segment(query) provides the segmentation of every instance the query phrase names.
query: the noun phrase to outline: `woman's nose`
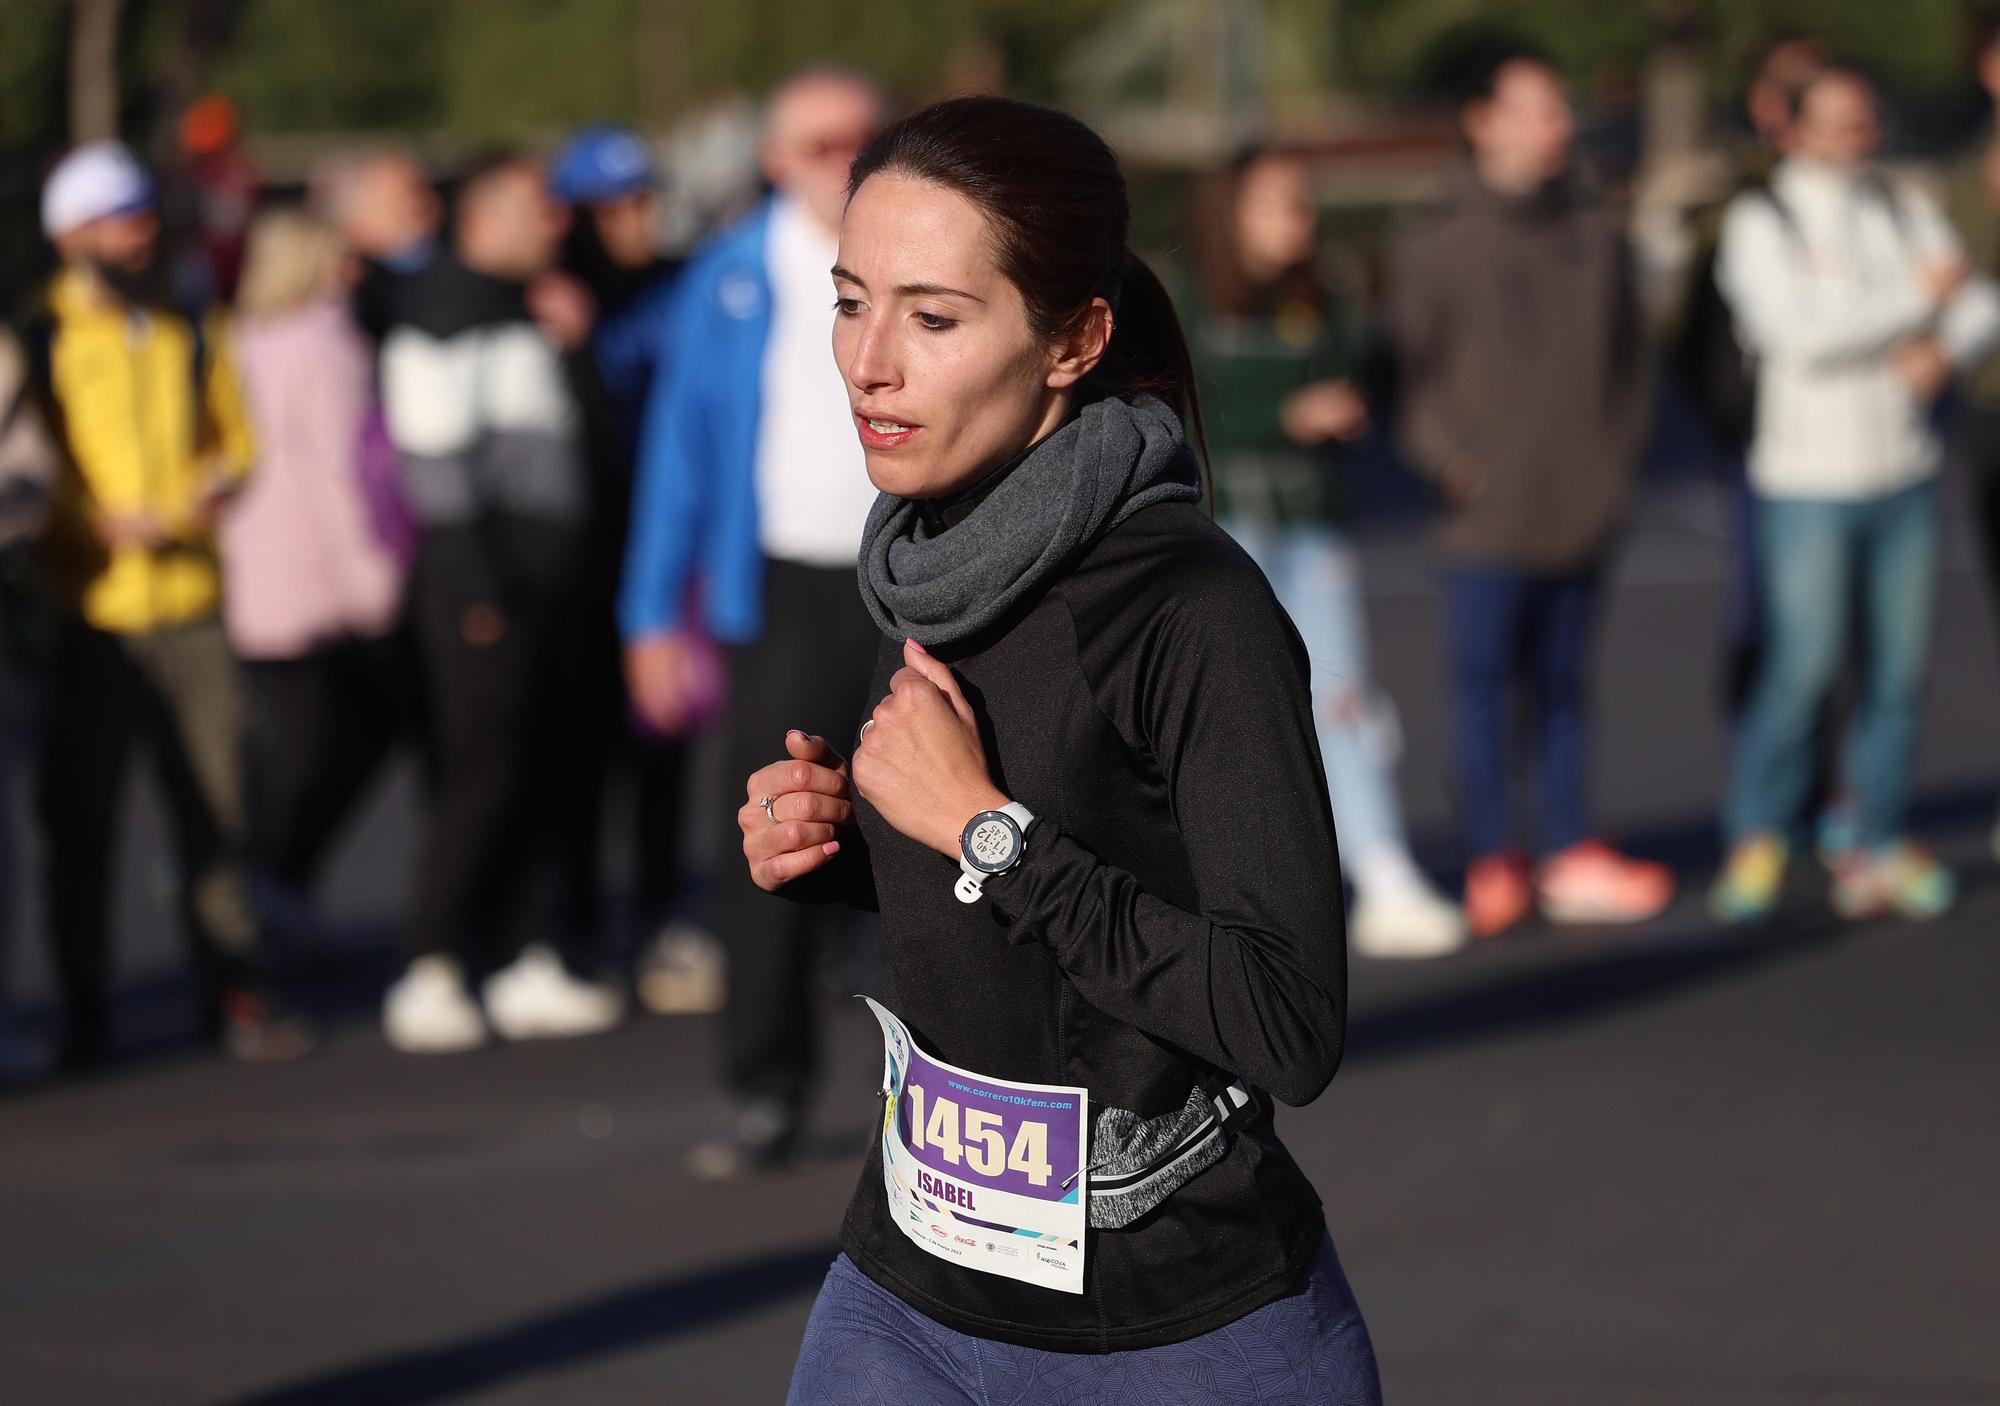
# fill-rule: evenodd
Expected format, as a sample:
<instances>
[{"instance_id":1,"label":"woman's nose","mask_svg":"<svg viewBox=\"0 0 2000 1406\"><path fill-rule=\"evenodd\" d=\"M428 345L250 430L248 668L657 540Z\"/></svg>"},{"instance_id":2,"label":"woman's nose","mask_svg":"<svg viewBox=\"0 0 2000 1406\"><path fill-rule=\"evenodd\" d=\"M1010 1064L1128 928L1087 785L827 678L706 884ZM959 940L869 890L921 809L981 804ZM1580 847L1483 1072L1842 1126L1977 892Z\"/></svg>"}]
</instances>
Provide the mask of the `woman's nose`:
<instances>
[{"instance_id":1,"label":"woman's nose","mask_svg":"<svg viewBox=\"0 0 2000 1406\"><path fill-rule=\"evenodd\" d=\"M870 389L895 385L899 379L890 339L871 318L862 327L847 369L848 378L857 388Z\"/></svg>"}]
</instances>

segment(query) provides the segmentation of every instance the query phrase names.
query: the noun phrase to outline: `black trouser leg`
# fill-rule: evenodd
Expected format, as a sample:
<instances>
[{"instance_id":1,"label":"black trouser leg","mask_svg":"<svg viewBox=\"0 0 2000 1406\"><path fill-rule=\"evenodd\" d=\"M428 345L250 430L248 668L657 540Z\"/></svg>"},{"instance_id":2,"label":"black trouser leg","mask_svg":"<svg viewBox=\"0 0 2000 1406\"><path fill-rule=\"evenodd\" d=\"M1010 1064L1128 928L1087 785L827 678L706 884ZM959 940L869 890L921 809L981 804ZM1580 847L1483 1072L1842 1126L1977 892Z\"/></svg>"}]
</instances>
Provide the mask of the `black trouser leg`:
<instances>
[{"instance_id":1,"label":"black trouser leg","mask_svg":"<svg viewBox=\"0 0 2000 1406\"><path fill-rule=\"evenodd\" d=\"M497 861L518 870L523 879L516 895L507 900L496 929L496 959L505 962L537 935L546 918L535 902L538 881L551 880L563 904L548 938L588 967L597 961L602 935L601 881L599 875L602 773L590 774L592 752L603 745L602 723L579 710L572 697L578 683L571 666L574 599L564 594L515 609L515 627L525 658L528 715L517 823L510 827ZM566 831L572 823L588 826L588 833L573 840Z\"/></svg>"},{"instance_id":2,"label":"black trouser leg","mask_svg":"<svg viewBox=\"0 0 2000 1406\"><path fill-rule=\"evenodd\" d=\"M109 1042L108 904L115 857L117 805L142 704L143 682L114 637L73 621L62 628L51 665L48 720L42 743L38 806L46 847L45 902L48 934L63 1010L65 1055L74 1062L101 1056Z\"/></svg>"},{"instance_id":3,"label":"black trouser leg","mask_svg":"<svg viewBox=\"0 0 2000 1406\"><path fill-rule=\"evenodd\" d=\"M739 1098L778 1098L795 1107L802 1104L811 1079L815 1042L809 983L819 913L765 894L750 881L741 853L741 834L731 813L726 826L717 885L718 926L727 956L728 1003L723 1027L725 1082ZM783 734L792 725L818 730L797 693L763 689L761 698L743 687L751 681L770 679L778 672L768 639L730 652L731 697L724 750L727 772L738 787L753 770L784 755Z\"/></svg>"},{"instance_id":4,"label":"black trouser leg","mask_svg":"<svg viewBox=\"0 0 2000 1406\"><path fill-rule=\"evenodd\" d=\"M609 605L587 600L570 617L553 646L558 662L549 672L542 702L539 752L549 763L546 779L553 865L554 922L569 953L586 969L601 960L605 932L603 854L605 796L617 737L624 729L617 643Z\"/></svg>"},{"instance_id":5,"label":"black trouser leg","mask_svg":"<svg viewBox=\"0 0 2000 1406\"><path fill-rule=\"evenodd\" d=\"M329 656L317 653L294 659L248 661L244 669L250 700L249 766L251 827L250 858L257 871L292 890L304 889L306 862L305 834L332 723L339 710Z\"/></svg>"},{"instance_id":6,"label":"black trouser leg","mask_svg":"<svg viewBox=\"0 0 2000 1406\"><path fill-rule=\"evenodd\" d=\"M251 789L251 858L259 871L299 896L310 888L335 837L388 756L403 728L398 681L394 678L395 658L387 641L351 639L294 659L252 662L246 669L252 702Z\"/></svg>"},{"instance_id":7,"label":"black trouser leg","mask_svg":"<svg viewBox=\"0 0 2000 1406\"><path fill-rule=\"evenodd\" d=\"M427 553L419 561L413 592L413 612L436 776L434 804L417 884L410 936L412 951L471 957L473 937L483 929L498 940L491 955L503 963L530 920L535 832L533 759L538 682L551 632L545 610L512 605L499 638L477 644L465 636L466 611L485 595L447 559Z\"/></svg>"},{"instance_id":8,"label":"black trouser leg","mask_svg":"<svg viewBox=\"0 0 2000 1406\"><path fill-rule=\"evenodd\" d=\"M633 802L636 837L636 904L641 933L648 933L672 917L683 898L682 848L689 749L686 739L635 738L629 748L635 793Z\"/></svg>"},{"instance_id":9,"label":"black trouser leg","mask_svg":"<svg viewBox=\"0 0 2000 1406\"><path fill-rule=\"evenodd\" d=\"M874 700L866 697L880 636L858 597L852 572L773 562L767 567L765 630L760 640L732 651L725 752L729 769L724 848L718 886L719 925L729 962L729 1008L723 1026L726 1082L739 1097L773 1097L801 1106L813 1076L816 1042L812 990L822 945L838 929L839 912L793 904L760 891L749 879L735 817L736 799L751 771L785 756L785 732L795 727L824 736L844 756Z\"/></svg>"}]
</instances>

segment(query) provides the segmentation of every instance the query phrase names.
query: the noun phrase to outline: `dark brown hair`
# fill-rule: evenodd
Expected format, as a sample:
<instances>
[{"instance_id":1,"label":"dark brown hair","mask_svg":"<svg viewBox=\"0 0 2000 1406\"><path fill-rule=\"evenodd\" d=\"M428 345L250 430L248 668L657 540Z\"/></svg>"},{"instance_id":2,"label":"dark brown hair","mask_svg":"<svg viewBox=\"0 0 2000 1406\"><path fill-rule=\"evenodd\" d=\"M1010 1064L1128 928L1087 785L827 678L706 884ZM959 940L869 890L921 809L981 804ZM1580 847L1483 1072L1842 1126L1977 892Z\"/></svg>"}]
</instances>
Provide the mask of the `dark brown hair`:
<instances>
[{"instance_id":1,"label":"dark brown hair","mask_svg":"<svg viewBox=\"0 0 2000 1406\"><path fill-rule=\"evenodd\" d=\"M1253 280L1244 266L1239 231L1239 204L1247 175L1265 160L1300 161L1298 154L1281 148L1254 145L1241 149L1227 164L1205 175L1195 186L1191 217L1196 267L1205 306L1218 312L1243 318L1265 315L1286 304L1302 305L1323 313L1330 299L1312 254L1271 280Z\"/></svg>"},{"instance_id":2,"label":"dark brown hair","mask_svg":"<svg viewBox=\"0 0 2000 1406\"><path fill-rule=\"evenodd\" d=\"M849 197L872 175L891 172L939 185L969 198L988 217L1000 270L1022 295L1032 330L1052 343L1078 331L1095 297L1104 297L1113 309L1114 333L1102 361L1078 387L1080 400L1156 395L1179 415L1187 439L1206 464L1206 451L1192 362L1174 305L1158 277L1128 246L1129 206L1126 184L1114 153L1097 133L1075 117L1053 109L999 97L975 96L938 102L887 127L858 156L850 172Z\"/></svg>"}]
</instances>

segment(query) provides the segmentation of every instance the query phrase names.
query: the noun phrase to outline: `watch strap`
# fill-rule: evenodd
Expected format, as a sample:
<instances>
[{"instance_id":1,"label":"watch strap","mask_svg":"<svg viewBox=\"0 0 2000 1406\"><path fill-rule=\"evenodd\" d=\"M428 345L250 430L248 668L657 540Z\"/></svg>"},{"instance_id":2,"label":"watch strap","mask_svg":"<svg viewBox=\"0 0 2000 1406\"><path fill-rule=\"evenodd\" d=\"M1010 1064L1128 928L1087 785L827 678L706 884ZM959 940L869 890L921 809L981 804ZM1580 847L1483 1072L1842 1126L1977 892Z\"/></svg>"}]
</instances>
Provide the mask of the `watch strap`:
<instances>
[{"instance_id":1,"label":"watch strap","mask_svg":"<svg viewBox=\"0 0 2000 1406\"><path fill-rule=\"evenodd\" d=\"M999 808L1000 812L1008 815L1014 819L1024 838L1037 818L1025 805L1018 801L1011 801ZM1015 863L1019 862L1018 855Z\"/></svg>"}]
</instances>

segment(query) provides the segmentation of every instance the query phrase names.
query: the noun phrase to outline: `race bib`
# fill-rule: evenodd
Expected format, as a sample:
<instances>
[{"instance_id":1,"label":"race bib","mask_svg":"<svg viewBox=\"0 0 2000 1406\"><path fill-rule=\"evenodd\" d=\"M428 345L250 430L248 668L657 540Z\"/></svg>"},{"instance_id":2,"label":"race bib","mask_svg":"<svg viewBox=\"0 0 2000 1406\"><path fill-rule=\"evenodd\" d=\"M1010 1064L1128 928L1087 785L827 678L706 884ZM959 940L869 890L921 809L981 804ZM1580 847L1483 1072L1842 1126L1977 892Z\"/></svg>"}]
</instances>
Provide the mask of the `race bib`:
<instances>
[{"instance_id":1,"label":"race bib","mask_svg":"<svg viewBox=\"0 0 2000 1406\"><path fill-rule=\"evenodd\" d=\"M883 1031L885 1049L882 1145L885 1188L892 1217L908 1238L927 1252L965 1267L1071 1293L1082 1293L1088 1193L1084 1157L1087 1146L1087 1092L1084 1088L1023 1083L989 1078L933 1059L919 1048L894 1013L867 999Z\"/></svg>"}]
</instances>

